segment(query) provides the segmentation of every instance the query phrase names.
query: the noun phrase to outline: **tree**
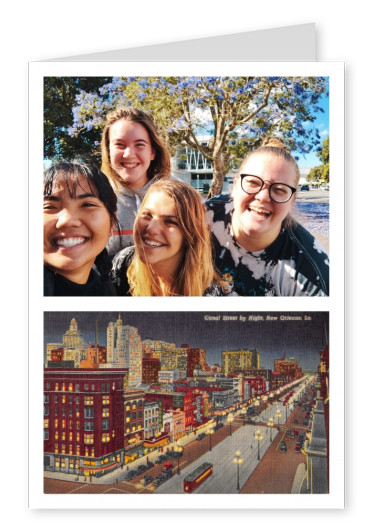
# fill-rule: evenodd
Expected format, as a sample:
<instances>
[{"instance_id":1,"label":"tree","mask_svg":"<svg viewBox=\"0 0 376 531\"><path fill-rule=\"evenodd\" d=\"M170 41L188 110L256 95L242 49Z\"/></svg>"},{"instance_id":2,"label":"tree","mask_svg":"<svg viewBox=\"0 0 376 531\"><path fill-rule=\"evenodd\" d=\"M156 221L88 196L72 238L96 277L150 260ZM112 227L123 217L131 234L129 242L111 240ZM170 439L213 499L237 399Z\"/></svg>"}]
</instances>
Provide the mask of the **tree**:
<instances>
[{"instance_id":1,"label":"tree","mask_svg":"<svg viewBox=\"0 0 376 531\"><path fill-rule=\"evenodd\" d=\"M65 157L70 158L82 154L93 153L93 149L98 141L98 132L88 129L78 137L68 133L68 129L72 122L72 108L76 103L75 99L80 90L91 91L98 90L104 83L112 78L97 78L93 77L89 78L57 77L44 77L44 155L45 159L53 159Z\"/></svg>"},{"instance_id":2,"label":"tree","mask_svg":"<svg viewBox=\"0 0 376 531\"><path fill-rule=\"evenodd\" d=\"M263 137L273 134L281 136L291 149L306 154L319 144L319 134L315 126L307 127L307 123L313 124L316 114L324 110L318 105L322 95L327 94L328 86L327 79L320 77L169 77L141 78L118 77L94 91L80 90L76 97L76 105L72 107L73 122L68 132L77 139L91 131L96 133L98 142L105 117L110 110L123 105L134 105L150 112L168 144L173 148L186 144L199 151L212 163L213 179L209 193L209 197L221 192L224 179L230 168L236 168L246 153L260 145ZM204 134L209 134L211 138L207 146L200 143L200 136Z\"/></svg>"},{"instance_id":3,"label":"tree","mask_svg":"<svg viewBox=\"0 0 376 531\"><path fill-rule=\"evenodd\" d=\"M307 177L307 180L318 181L324 181L329 184L329 136L324 139L324 140L321 148L317 150L317 155L323 164L315 167L311 169Z\"/></svg>"}]
</instances>

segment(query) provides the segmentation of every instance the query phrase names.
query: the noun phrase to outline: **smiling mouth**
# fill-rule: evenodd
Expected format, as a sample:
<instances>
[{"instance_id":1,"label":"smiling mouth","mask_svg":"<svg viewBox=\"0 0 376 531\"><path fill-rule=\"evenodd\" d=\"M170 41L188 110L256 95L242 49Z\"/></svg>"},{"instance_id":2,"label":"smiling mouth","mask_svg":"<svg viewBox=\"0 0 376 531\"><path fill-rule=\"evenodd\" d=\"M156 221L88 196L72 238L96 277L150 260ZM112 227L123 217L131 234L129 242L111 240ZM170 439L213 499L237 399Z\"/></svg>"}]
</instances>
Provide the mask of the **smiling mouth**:
<instances>
[{"instance_id":1,"label":"smiling mouth","mask_svg":"<svg viewBox=\"0 0 376 531\"><path fill-rule=\"evenodd\" d=\"M55 239L54 242L57 246L67 248L73 247L81 244L88 240L88 238L82 237L77 237L75 238L65 238Z\"/></svg>"},{"instance_id":2,"label":"smiling mouth","mask_svg":"<svg viewBox=\"0 0 376 531\"><path fill-rule=\"evenodd\" d=\"M165 246L165 244L158 242L150 240L144 239L144 243L148 246L156 248L160 247Z\"/></svg>"},{"instance_id":3,"label":"smiling mouth","mask_svg":"<svg viewBox=\"0 0 376 531\"><path fill-rule=\"evenodd\" d=\"M122 163L122 166L127 169L133 169L135 168L140 164L136 162L134 163Z\"/></svg>"},{"instance_id":4,"label":"smiling mouth","mask_svg":"<svg viewBox=\"0 0 376 531\"><path fill-rule=\"evenodd\" d=\"M263 208L259 208L252 206L248 206L248 211L252 212L253 213L266 219L271 215L271 212L267 210L261 209Z\"/></svg>"}]
</instances>

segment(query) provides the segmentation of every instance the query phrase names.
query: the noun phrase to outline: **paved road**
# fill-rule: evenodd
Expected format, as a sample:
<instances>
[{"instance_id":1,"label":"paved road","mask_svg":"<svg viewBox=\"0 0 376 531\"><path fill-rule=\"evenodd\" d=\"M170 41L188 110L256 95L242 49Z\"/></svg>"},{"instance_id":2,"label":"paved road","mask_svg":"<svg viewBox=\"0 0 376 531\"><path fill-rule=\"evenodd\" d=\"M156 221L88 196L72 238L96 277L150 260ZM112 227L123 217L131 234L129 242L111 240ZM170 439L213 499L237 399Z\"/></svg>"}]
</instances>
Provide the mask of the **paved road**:
<instances>
[{"instance_id":1,"label":"paved road","mask_svg":"<svg viewBox=\"0 0 376 531\"><path fill-rule=\"evenodd\" d=\"M329 191L327 191L319 189L312 189L308 191L299 191L297 195L297 200L309 201L313 202L322 203L329 203Z\"/></svg>"}]
</instances>

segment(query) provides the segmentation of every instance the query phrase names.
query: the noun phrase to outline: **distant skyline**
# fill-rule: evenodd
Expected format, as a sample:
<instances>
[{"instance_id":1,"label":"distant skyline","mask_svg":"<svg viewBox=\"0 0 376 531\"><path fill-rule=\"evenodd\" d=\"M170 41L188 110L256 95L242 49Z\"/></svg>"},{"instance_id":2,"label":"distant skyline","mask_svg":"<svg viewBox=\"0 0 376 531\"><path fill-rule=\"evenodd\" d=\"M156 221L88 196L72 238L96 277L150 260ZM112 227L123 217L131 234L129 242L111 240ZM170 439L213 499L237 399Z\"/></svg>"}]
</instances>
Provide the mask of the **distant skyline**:
<instances>
[{"instance_id":1,"label":"distant skyline","mask_svg":"<svg viewBox=\"0 0 376 531\"><path fill-rule=\"evenodd\" d=\"M293 357L306 370L316 370L320 360L319 353L326 346L328 333L329 312L222 312L44 312L44 360L47 343L62 343L63 334L68 330L72 318L76 319L79 331L83 334L86 342L95 343L96 319L98 323L98 341L100 345L107 346L107 326L110 321L115 322L120 314L124 324L137 328L142 340L151 339L174 343L179 347L183 344L188 344L192 348L203 348L206 352L206 360L209 365L216 363L221 364L221 352L226 350L255 349L259 350L261 366L270 369L274 369L274 360L286 356L286 358ZM277 319L267 321L267 315ZM301 320L290 319L299 317Z\"/></svg>"}]
</instances>

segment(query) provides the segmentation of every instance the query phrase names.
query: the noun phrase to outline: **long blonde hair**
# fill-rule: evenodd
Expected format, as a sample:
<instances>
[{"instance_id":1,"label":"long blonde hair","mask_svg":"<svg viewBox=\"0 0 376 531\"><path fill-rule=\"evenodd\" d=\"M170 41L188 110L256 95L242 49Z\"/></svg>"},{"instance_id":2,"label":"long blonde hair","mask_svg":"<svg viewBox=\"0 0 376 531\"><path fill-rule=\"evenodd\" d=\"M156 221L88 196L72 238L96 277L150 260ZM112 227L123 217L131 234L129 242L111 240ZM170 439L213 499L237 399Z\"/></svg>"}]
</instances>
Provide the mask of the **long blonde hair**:
<instances>
[{"instance_id":1,"label":"long blonde hair","mask_svg":"<svg viewBox=\"0 0 376 531\"><path fill-rule=\"evenodd\" d=\"M129 106L118 108L110 112L106 117L106 122L102 133L101 146L101 152L102 162L101 171L107 176L116 192L118 191L120 180L118 175L111 165L110 159L109 134L112 125L121 120L125 120L137 123L143 126L146 130L150 138L151 145L155 152L155 158L150 163L147 173L148 181L153 178L160 179L169 179L171 169L170 154L167 146L159 135L157 128L152 119L148 114L140 109Z\"/></svg>"},{"instance_id":2,"label":"long blonde hair","mask_svg":"<svg viewBox=\"0 0 376 531\"><path fill-rule=\"evenodd\" d=\"M157 182L150 187L145 195L134 224L135 256L128 270L127 274L131 295L136 296L170 295L189 296L202 296L204 292L214 281L220 280L213 267L212 251L210 233L205 218L205 208L198 192L192 186L180 181L163 180ZM170 286L161 287L151 265L141 261L138 249L143 243L140 235L139 222L143 206L153 192L162 192L172 198L174 202L178 224L183 235L185 248L183 258L178 272Z\"/></svg>"}]
</instances>

